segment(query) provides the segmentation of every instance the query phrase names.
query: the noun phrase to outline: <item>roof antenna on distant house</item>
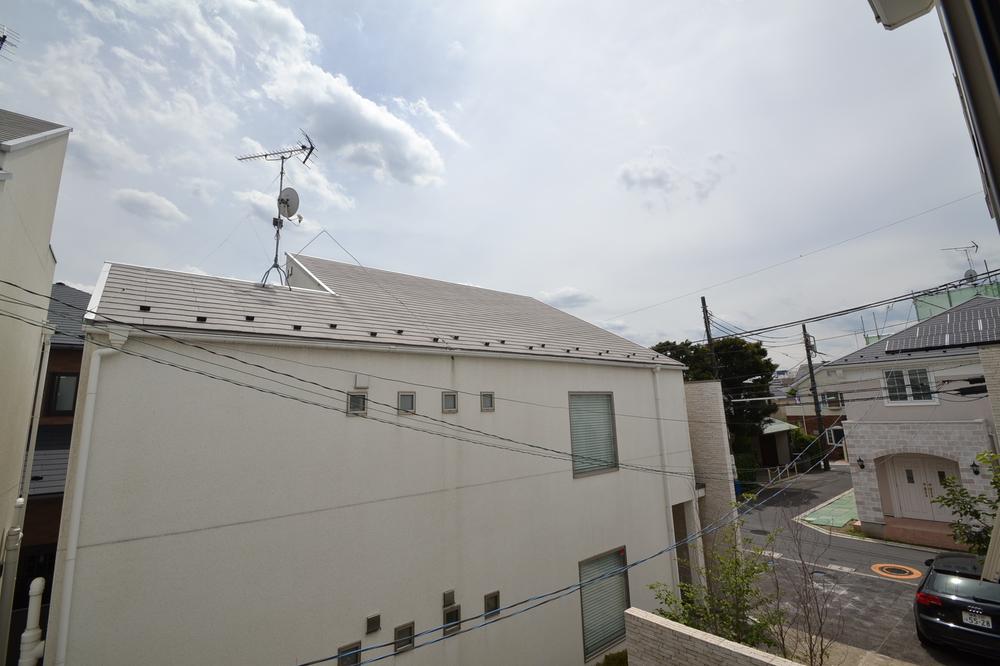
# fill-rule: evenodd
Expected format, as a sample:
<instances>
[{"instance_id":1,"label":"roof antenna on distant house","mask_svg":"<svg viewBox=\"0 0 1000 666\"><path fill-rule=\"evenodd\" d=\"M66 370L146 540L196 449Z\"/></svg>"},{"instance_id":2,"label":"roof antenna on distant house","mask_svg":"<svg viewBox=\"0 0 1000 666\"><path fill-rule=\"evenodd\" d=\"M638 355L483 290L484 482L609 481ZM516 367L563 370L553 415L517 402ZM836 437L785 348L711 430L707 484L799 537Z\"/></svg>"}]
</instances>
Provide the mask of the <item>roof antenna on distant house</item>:
<instances>
[{"instance_id":1,"label":"roof antenna on distant house","mask_svg":"<svg viewBox=\"0 0 1000 666\"><path fill-rule=\"evenodd\" d=\"M301 143L297 146L273 151L237 156L237 161L248 161L261 159L267 161L280 161L279 186L279 192L277 200L277 216L272 219L272 224L275 230L275 252L272 265L265 272L261 280L261 286L266 286L269 275L272 271L276 271L280 284L288 286L287 273L279 264L280 233L285 219L291 220L295 216L299 206L299 200L298 193L291 187L285 188L283 183L285 174L285 161L297 155L302 155L301 160L302 164L308 166L307 162L314 152L315 147L309 136L304 131L300 130L306 143Z\"/></svg>"},{"instance_id":2,"label":"roof antenna on distant house","mask_svg":"<svg viewBox=\"0 0 1000 666\"><path fill-rule=\"evenodd\" d=\"M17 32L5 24L0 24L0 58L9 62L14 62L12 51L16 50L20 36Z\"/></svg>"},{"instance_id":3,"label":"roof antenna on distant house","mask_svg":"<svg viewBox=\"0 0 1000 666\"><path fill-rule=\"evenodd\" d=\"M979 246L975 241L970 241L971 245L967 246L963 246L946 248L942 248L942 251L959 251L964 252L969 268L964 274L964 279L970 283L974 282L977 278L978 274L974 267L971 255L978 252Z\"/></svg>"}]
</instances>

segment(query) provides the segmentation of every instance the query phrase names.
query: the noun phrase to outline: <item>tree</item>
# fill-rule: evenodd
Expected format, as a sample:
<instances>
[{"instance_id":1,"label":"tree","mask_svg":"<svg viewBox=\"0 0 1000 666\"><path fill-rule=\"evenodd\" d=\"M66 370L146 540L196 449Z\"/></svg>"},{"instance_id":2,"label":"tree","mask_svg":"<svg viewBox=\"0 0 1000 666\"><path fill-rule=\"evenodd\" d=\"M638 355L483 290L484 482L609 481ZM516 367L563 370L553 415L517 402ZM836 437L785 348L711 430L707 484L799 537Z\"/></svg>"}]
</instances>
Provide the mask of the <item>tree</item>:
<instances>
[{"instance_id":1,"label":"tree","mask_svg":"<svg viewBox=\"0 0 1000 666\"><path fill-rule=\"evenodd\" d=\"M770 597L761 591L761 579L771 568L764 550L740 535L740 520L721 530L715 549L707 553L708 566L700 571L702 581L707 579L711 572L711 589L699 584L679 583L680 595L664 583L655 583L650 586L661 605L656 612L664 617L736 642L756 647L777 645L775 630L781 623L781 612Z\"/></svg>"},{"instance_id":2,"label":"tree","mask_svg":"<svg viewBox=\"0 0 1000 666\"><path fill-rule=\"evenodd\" d=\"M737 399L767 397L770 393L770 387L777 364L768 358L768 352L761 343L747 341L733 336L714 341L715 354L718 361L718 373L726 403L727 420L734 437L734 453L749 452L751 444L762 431L762 422L777 410L776 405L769 401L732 402ZM688 368L685 372L685 380L709 380L715 378L712 354L707 345L699 345L686 340L682 342L665 341L653 346L653 350L685 364Z\"/></svg>"},{"instance_id":3,"label":"tree","mask_svg":"<svg viewBox=\"0 0 1000 666\"><path fill-rule=\"evenodd\" d=\"M987 493L971 494L956 477L947 477L942 484L945 489L944 494L934 498L932 501L951 510L957 519L951 523L953 537L957 543L967 545L971 553L985 557L989 546L993 525L997 515L1000 502L1000 455L987 451L979 454L976 458L984 472L991 475L992 498Z\"/></svg>"}]
</instances>

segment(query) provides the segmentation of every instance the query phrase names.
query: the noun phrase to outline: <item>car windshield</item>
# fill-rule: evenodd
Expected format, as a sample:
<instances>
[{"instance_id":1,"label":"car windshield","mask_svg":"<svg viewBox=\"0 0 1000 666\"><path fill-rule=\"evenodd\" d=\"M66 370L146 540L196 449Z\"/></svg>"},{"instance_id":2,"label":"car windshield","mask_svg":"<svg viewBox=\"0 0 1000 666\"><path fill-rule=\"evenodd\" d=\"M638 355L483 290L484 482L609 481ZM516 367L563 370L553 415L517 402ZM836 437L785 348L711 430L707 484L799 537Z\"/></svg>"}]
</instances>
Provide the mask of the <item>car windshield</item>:
<instances>
[{"instance_id":1,"label":"car windshield","mask_svg":"<svg viewBox=\"0 0 1000 666\"><path fill-rule=\"evenodd\" d=\"M981 580L938 572L931 572L928 576L927 582L924 589L946 595L952 595L968 599L973 599L985 602L1000 604L1000 584Z\"/></svg>"}]
</instances>

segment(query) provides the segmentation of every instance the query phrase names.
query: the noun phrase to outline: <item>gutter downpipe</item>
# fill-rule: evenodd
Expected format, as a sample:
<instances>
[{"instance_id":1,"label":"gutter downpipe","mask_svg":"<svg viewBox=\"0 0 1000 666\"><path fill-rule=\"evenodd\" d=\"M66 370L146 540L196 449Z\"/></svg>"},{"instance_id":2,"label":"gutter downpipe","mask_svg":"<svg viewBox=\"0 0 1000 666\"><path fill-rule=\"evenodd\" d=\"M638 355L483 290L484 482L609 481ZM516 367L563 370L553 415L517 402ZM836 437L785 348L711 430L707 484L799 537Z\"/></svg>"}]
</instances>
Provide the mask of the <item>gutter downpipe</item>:
<instances>
[{"instance_id":1,"label":"gutter downpipe","mask_svg":"<svg viewBox=\"0 0 1000 666\"><path fill-rule=\"evenodd\" d=\"M653 393L656 409L656 419L661 469L667 469L666 449L661 414L659 383L660 366L654 366L651 370L651 375L653 386ZM677 542L675 527L673 523L673 507L670 500L669 481L668 475L663 475L662 481L665 506L665 515L668 531L669 544ZM677 557L668 557L675 586L679 585L680 580Z\"/></svg>"},{"instance_id":2,"label":"gutter downpipe","mask_svg":"<svg viewBox=\"0 0 1000 666\"><path fill-rule=\"evenodd\" d=\"M86 399L73 479L73 492L70 518L68 527L66 553L62 584L56 642L56 666L65 665L68 645L68 635L76 556L78 549L83 497L92 435L97 390L101 360L118 350L103 348L93 352L89 366Z\"/></svg>"}]
</instances>

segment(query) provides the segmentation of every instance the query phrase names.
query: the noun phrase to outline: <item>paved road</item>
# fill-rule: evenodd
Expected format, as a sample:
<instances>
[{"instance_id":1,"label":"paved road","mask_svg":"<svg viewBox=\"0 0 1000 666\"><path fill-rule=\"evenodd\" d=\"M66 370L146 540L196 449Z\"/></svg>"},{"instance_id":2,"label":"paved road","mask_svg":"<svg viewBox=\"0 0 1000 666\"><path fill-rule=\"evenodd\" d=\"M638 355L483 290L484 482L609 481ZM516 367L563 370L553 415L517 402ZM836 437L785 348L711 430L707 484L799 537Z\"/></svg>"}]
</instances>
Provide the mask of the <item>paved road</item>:
<instances>
[{"instance_id":1,"label":"paved road","mask_svg":"<svg viewBox=\"0 0 1000 666\"><path fill-rule=\"evenodd\" d=\"M848 469L835 467L831 471L803 476L793 480L784 491L777 488L762 496L773 496L773 500L745 515L744 533L760 545L766 544L768 534L779 530L769 549L776 554L779 574L786 579L796 574L798 560L807 562L816 584L831 587L830 604L842 625L838 641L917 664L931 666L937 665L960 666L986 663L983 659L952 652L924 648L917 639L912 616L913 597L919 580L894 580L876 575L871 568L874 564L898 564L925 571L924 561L934 555L937 551L829 536L808 527L796 526L792 518L849 489L851 485Z\"/></svg>"}]
</instances>

